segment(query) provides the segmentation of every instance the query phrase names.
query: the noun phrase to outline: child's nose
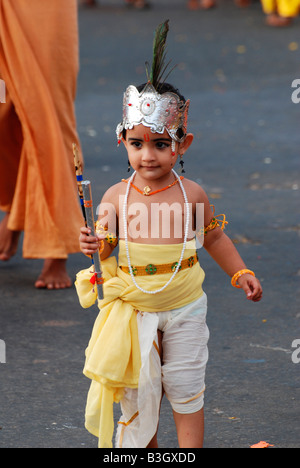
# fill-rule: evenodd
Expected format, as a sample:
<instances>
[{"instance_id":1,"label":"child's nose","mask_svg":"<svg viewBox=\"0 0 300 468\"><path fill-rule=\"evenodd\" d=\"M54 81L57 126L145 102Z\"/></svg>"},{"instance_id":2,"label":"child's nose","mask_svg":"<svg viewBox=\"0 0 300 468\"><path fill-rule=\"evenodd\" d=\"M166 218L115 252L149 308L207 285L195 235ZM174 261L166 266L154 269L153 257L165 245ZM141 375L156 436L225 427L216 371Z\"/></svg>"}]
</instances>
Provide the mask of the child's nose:
<instances>
[{"instance_id":1,"label":"child's nose","mask_svg":"<svg viewBox=\"0 0 300 468\"><path fill-rule=\"evenodd\" d=\"M143 149L143 153L142 157L143 161L148 161L146 162L152 161L156 158L155 157L152 150L151 149L148 145L145 145Z\"/></svg>"}]
</instances>

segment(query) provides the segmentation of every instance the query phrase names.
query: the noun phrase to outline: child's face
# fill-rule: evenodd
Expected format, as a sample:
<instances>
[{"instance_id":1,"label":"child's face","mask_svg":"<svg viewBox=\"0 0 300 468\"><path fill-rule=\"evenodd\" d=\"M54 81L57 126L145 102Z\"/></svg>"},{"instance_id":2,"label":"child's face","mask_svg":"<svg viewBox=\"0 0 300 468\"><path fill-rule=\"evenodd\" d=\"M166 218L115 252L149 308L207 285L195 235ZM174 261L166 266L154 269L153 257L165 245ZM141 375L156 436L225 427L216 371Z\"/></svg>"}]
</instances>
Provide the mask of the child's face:
<instances>
[{"instance_id":1,"label":"child's face","mask_svg":"<svg viewBox=\"0 0 300 468\"><path fill-rule=\"evenodd\" d=\"M179 150L183 155L185 150L180 151L184 144L176 143L175 156L172 152L172 140L167 131L165 129L164 134L152 133L150 129L141 124L136 126L131 130L126 130L126 139L124 143L128 153L128 157L131 165L139 174L145 178L154 180L163 176L169 173L176 163Z\"/></svg>"}]
</instances>

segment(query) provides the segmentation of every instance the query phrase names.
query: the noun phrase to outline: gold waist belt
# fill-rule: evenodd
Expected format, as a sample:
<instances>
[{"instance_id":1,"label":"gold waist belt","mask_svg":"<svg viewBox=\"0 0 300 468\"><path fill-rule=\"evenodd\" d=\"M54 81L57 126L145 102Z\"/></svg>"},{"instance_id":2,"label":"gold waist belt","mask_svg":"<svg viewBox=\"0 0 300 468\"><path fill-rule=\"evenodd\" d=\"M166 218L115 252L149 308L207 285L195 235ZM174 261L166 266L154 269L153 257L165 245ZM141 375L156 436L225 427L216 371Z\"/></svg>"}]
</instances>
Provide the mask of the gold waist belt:
<instances>
[{"instance_id":1,"label":"gold waist belt","mask_svg":"<svg viewBox=\"0 0 300 468\"><path fill-rule=\"evenodd\" d=\"M134 276L145 276L157 274L161 274L170 273L174 272L179 262L174 262L174 263L154 265L155 264L149 264L146 266L132 266L132 272ZM182 261L179 270L180 271L194 266L198 260L198 256L196 252L196 254ZM129 275L129 267L124 266L120 266L121 270Z\"/></svg>"}]
</instances>

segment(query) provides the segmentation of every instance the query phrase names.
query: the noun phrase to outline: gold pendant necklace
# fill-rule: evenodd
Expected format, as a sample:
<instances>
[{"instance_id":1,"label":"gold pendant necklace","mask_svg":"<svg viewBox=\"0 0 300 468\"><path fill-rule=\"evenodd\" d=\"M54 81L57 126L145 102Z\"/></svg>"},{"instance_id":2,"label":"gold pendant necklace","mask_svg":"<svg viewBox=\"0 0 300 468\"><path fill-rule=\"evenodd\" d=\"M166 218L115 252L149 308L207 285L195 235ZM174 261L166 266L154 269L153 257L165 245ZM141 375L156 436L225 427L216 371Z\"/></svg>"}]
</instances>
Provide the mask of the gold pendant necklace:
<instances>
[{"instance_id":1,"label":"gold pendant necklace","mask_svg":"<svg viewBox=\"0 0 300 468\"><path fill-rule=\"evenodd\" d=\"M150 195L152 191L151 187L147 186L145 186L143 190L143 195L148 196Z\"/></svg>"},{"instance_id":2,"label":"gold pendant necklace","mask_svg":"<svg viewBox=\"0 0 300 468\"><path fill-rule=\"evenodd\" d=\"M161 189L155 190L157 191L152 191L151 187L147 185L147 186L144 187L143 191L141 190L133 184L131 182L131 187L132 187L141 194L145 196L149 196L166 190L170 188L178 183L178 179L176 179L173 183ZM123 182L128 183L128 182L126 179L122 179ZM182 180L185 178L182 176L181 175L180 180Z\"/></svg>"}]
</instances>

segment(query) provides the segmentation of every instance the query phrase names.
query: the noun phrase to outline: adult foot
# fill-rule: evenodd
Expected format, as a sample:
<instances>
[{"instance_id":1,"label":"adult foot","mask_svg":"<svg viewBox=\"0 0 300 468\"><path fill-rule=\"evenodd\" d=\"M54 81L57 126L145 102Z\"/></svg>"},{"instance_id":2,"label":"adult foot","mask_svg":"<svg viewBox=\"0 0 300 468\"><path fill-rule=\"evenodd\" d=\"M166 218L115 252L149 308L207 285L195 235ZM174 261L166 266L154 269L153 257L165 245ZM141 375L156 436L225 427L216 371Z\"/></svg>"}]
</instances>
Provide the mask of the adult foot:
<instances>
[{"instance_id":1,"label":"adult foot","mask_svg":"<svg viewBox=\"0 0 300 468\"><path fill-rule=\"evenodd\" d=\"M67 272L66 268L66 264L67 260L63 259L45 259L43 269L40 275L35 284L36 289L43 289L54 290L70 288L72 284L71 280Z\"/></svg>"},{"instance_id":2,"label":"adult foot","mask_svg":"<svg viewBox=\"0 0 300 468\"><path fill-rule=\"evenodd\" d=\"M8 261L11 257L15 255L17 250L18 246L19 239L21 232L17 231L12 231L8 229L9 213L7 213L3 219L0 224L0 261Z\"/></svg>"},{"instance_id":3,"label":"adult foot","mask_svg":"<svg viewBox=\"0 0 300 468\"><path fill-rule=\"evenodd\" d=\"M205 9L206 10L213 8L216 6L216 1L214 0L189 0L188 3L188 8L191 10Z\"/></svg>"},{"instance_id":4,"label":"adult foot","mask_svg":"<svg viewBox=\"0 0 300 468\"><path fill-rule=\"evenodd\" d=\"M274 27L286 27L291 25L292 22L292 18L282 17L277 14L271 14L267 16L266 21L267 25Z\"/></svg>"},{"instance_id":5,"label":"adult foot","mask_svg":"<svg viewBox=\"0 0 300 468\"><path fill-rule=\"evenodd\" d=\"M96 0L80 0L80 4L84 6L92 7L97 5L97 4Z\"/></svg>"},{"instance_id":6,"label":"adult foot","mask_svg":"<svg viewBox=\"0 0 300 468\"><path fill-rule=\"evenodd\" d=\"M242 8L246 8L250 6L252 2L252 0L235 0L235 4L239 7Z\"/></svg>"},{"instance_id":7,"label":"adult foot","mask_svg":"<svg viewBox=\"0 0 300 468\"><path fill-rule=\"evenodd\" d=\"M144 0L125 0L125 3L129 6L133 7L137 9L146 9L150 7L150 3L148 1Z\"/></svg>"}]
</instances>

